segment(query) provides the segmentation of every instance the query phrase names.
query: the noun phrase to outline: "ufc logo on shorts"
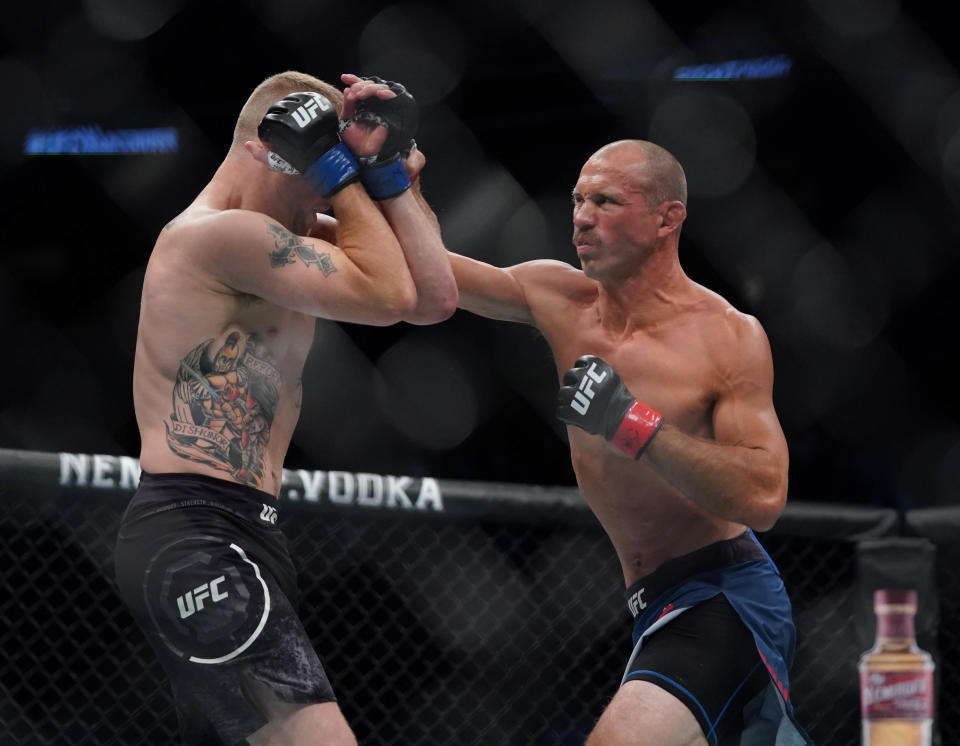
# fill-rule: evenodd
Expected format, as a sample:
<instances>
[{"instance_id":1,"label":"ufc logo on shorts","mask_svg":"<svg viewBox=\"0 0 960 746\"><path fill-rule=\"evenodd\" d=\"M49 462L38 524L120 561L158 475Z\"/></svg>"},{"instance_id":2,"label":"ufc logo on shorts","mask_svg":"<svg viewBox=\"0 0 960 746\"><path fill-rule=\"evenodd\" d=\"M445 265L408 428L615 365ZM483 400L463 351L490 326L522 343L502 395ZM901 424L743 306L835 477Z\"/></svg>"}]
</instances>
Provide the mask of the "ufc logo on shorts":
<instances>
[{"instance_id":1,"label":"ufc logo on shorts","mask_svg":"<svg viewBox=\"0 0 960 746\"><path fill-rule=\"evenodd\" d=\"M634 618L635 617L639 616L640 611L646 608L647 604L642 599L642 594L645 590L645 588L641 588L635 593L631 595L627 602L628 608Z\"/></svg>"},{"instance_id":2,"label":"ufc logo on shorts","mask_svg":"<svg viewBox=\"0 0 960 746\"><path fill-rule=\"evenodd\" d=\"M292 115L297 124L301 129L306 127L312 121L316 119L320 110L325 111L330 110L330 104L322 97L318 93L310 92L311 100L294 110Z\"/></svg>"},{"instance_id":3,"label":"ufc logo on shorts","mask_svg":"<svg viewBox=\"0 0 960 746\"><path fill-rule=\"evenodd\" d=\"M264 521L272 524L276 524L277 518L277 512L274 507L263 504L263 509L259 517Z\"/></svg>"},{"instance_id":4,"label":"ufc logo on shorts","mask_svg":"<svg viewBox=\"0 0 960 746\"><path fill-rule=\"evenodd\" d=\"M595 395L593 388L593 382L600 383L606 378L607 373L597 374L596 371L597 366L596 363L591 363L590 367L581 381L571 403L572 408L581 415L585 415L589 408L591 402Z\"/></svg>"},{"instance_id":5,"label":"ufc logo on shorts","mask_svg":"<svg viewBox=\"0 0 960 746\"><path fill-rule=\"evenodd\" d=\"M204 608L204 599L208 598L215 603L227 598L229 594L218 589L219 584L225 581L225 575L221 576L212 581L201 585L177 598L177 602L180 618L185 619Z\"/></svg>"}]
</instances>

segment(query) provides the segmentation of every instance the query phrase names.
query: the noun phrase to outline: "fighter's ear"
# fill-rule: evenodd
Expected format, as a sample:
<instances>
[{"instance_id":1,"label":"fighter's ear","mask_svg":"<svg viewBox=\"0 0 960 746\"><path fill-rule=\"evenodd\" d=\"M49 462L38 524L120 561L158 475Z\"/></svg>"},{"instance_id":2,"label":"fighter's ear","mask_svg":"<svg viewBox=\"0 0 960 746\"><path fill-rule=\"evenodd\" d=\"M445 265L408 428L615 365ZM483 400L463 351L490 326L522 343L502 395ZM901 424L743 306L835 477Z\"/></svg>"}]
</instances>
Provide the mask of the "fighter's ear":
<instances>
[{"instance_id":1,"label":"fighter's ear","mask_svg":"<svg viewBox=\"0 0 960 746\"><path fill-rule=\"evenodd\" d=\"M660 228L660 232L664 235L677 231L685 220L687 213L685 205L678 200L673 200L662 203L657 210L662 214L663 221Z\"/></svg>"}]
</instances>

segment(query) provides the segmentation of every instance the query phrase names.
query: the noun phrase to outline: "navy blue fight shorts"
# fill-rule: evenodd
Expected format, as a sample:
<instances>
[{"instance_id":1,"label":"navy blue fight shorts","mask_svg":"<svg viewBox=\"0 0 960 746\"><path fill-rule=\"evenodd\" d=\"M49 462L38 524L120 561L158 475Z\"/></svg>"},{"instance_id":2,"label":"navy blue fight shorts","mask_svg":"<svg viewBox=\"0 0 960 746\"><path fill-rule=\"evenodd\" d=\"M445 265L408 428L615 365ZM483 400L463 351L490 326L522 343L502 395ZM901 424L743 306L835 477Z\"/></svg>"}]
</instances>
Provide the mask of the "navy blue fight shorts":
<instances>
[{"instance_id":1,"label":"navy blue fight shorts","mask_svg":"<svg viewBox=\"0 0 960 746\"><path fill-rule=\"evenodd\" d=\"M788 671L793 659L796 637L791 606L778 571L751 530L735 538L710 545L670 561L628 588L628 607L635 620L633 632L634 648L620 685L637 679L652 682L680 699L697 718L707 743L713 746L811 746L812 742L795 721L789 697Z\"/></svg>"},{"instance_id":2,"label":"navy blue fight shorts","mask_svg":"<svg viewBox=\"0 0 960 746\"><path fill-rule=\"evenodd\" d=\"M122 520L115 552L115 573L121 596L156 653L170 679L184 744L237 744L272 720L308 704L336 701L330 683L297 614L298 596L295 571L284 535L276 525L278 501L271 495L247 486L197 474L144 474Z\"/></svg>"}]
</instances>

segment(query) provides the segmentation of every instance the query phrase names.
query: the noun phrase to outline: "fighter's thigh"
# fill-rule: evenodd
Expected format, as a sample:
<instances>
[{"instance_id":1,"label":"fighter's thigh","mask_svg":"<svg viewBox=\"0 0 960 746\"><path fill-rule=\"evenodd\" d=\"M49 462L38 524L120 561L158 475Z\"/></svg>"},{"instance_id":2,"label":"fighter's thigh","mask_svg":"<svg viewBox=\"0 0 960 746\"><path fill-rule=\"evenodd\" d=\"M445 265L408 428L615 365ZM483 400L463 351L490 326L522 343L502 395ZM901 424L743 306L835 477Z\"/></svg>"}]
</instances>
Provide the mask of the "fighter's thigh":
<instances>
[{"instance_id":1,"label":"fighter's thigh","mask_svg":"<svg viewBox=\"0 0 960 746\"><path fill-rule=\"evenodd\" d=\"M635 746L640 743L646 746L701 746L706 744L700 725L686 704L655 684L645 681L628 681L618 691L602 715L588 741L586 746Z\"/></svg>"},{"instance_id":2,"label":"fighter's thigh","mask_svg":"<svg viewBox=\"0 0 960 746\"><path fill-rule=\"evenodd\" d=\"M275 561L264 563L269 551L265 538L239 530L237 535L189 533L165 538L140 553L124 552L120 557L144 567L138 594L127 587L128 602L173 683L180 720L186 730L213 728L224 742L235 743L271 724L295 726L304 721L331 734L329 743L350 745L352 736L336 706L312 709L313 705L334 703L335 697L321 663L279 577L284 575L270 570ZM304 738L290 741L273 739L278 743L318 743Z\"/></svg>"},{"instance_id":3,"label":"fighter's thigh","mask_svg":"<svg viewBox=\"0 0 960 746\"><path fill-rule=\"evenodd\" d=\"M232 537L219 534L187 533L168 539L151 548L142 581L142 606L148 618L142 624L148 634L161 640L166 653L191 668L215 670L217 666L248 657L255 643L262 642L274 629L276 617L292 614L285 605L281 614L277 614L281 592L275 580L257 557L255 540L247 536Z\"/></svg>"},{"instance_id":4,"label":"fighter's thigh","mask_svg":"<svg viewBox=\"0 0 960 746\"><path fill-rule=\"evenodd\" d=\"M769 679L759 657L753 635L723 595L719 594L684 612L647 638L641 649L635 649L626 670L624 681L643 681L661 689L683 703L692 717L699 723L702 734L714 744L736 736L743 728L744 707L768 684Z\"/></svg>"}]
</instances>

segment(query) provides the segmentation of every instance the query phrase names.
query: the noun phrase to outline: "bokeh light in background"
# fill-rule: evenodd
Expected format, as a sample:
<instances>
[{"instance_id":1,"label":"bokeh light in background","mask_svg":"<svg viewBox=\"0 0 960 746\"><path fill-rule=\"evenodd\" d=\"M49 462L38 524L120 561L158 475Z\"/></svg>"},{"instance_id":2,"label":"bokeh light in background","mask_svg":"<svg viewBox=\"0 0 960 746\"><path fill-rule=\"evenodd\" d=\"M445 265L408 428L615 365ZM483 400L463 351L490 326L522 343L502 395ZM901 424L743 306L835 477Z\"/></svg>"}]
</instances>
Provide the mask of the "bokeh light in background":
<instances>
[{"instance_id":1,"label":"bokeh light in background","mask_svg":"<svg viewBox=\"0 0 960 746\"><path fill-rule=\"evenodd\" d=\"M80 4L51 0L8 7L0 34L0 160L5 224L0 249L0 326L7 349L0 377L0 447L133 454L139 451L130 387L140 281L155 235L202 187L225 153L236 113L251 88L274 71L298 68L332 81L349 70L403 81L423 107L419 143L429 161L422 181L451 249L503 266L542 257L571 261L569 192L584 159L605 142L624 137L651 138L672 150L685 166L690 184L689 217L680 243L687 273L761 320L771 340L777 373L775 400L791 446L791 499L913 507L957 503L960 483L955 294L960 203L960 74L949 21L939 4L870 0L795 0L770 6L730 1L696 11L663 2L516 0L488 8L483 4L236 2L87 0ZM573 484L563 432L552 416L556 376L545 342L530 328L486 321L461 312L441 326L376 329L322 322L305 372L303 417L287 460L290 466L545 484ZM97 125L105 131L174 126L179 136L176 154L24 156L28 131ZM674 71L738 61L740 70L789 61L785 77L674 80Z\"/></svg>"}]
</instances>

